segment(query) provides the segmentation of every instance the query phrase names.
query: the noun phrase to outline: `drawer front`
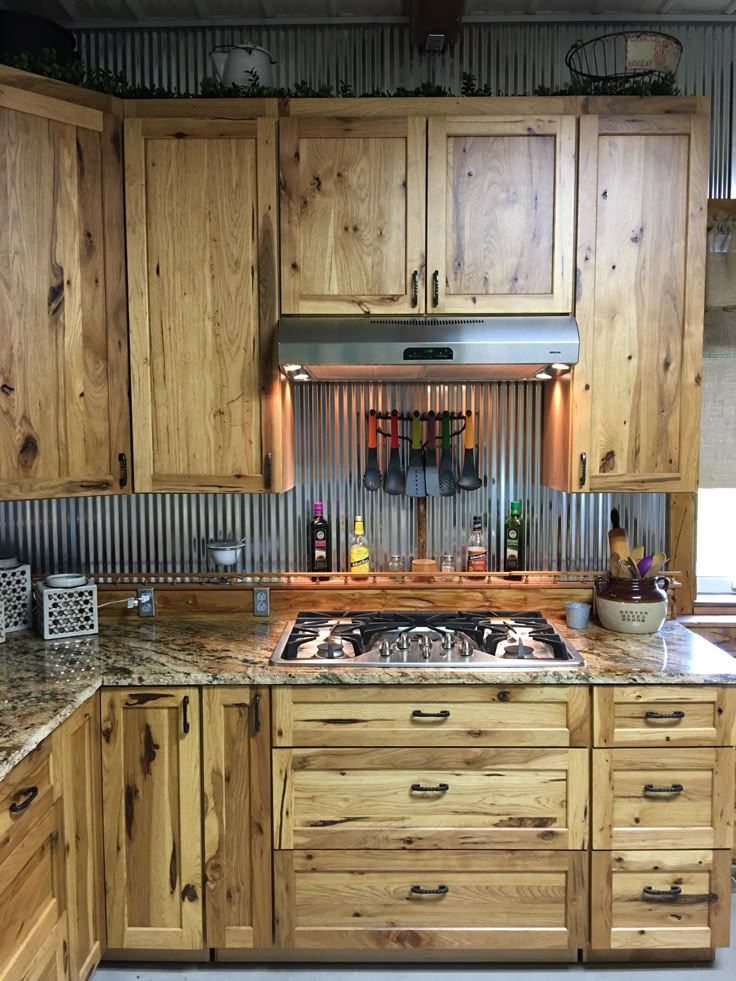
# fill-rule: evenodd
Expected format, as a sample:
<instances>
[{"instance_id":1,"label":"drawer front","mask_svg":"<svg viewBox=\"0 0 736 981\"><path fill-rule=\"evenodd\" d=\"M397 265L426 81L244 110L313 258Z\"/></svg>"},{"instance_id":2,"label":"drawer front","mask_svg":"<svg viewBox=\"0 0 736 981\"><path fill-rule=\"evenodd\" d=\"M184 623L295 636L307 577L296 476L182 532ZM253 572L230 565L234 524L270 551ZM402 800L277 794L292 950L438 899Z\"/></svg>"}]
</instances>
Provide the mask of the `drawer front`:
<instances>
[{"instance_id":1,"label":"drawer front","mask_svg":"<svg viewBox=\"0 0 736 981\"><path fill-rule=\"evenodd\" d=\"M0 783L0 865L34 824L50 810L57 795L53 780L53 758L51 750L51 739L47 739L19 763Z\"/></svg>"},{"instance_id":2,"label":"drawer front","mask_svg":"<svg viewBox=\"0 0 736 981\"><path fill-rule=\"evenodd\" d=\"M273 689L273 743L279 746L587 746L589 733L589 690L584 686L429 686L367 686L339 689L328 686L281 688Z\"/></svg>"},{"instance_id":3,"label":"drawer front","mask_svg":"<svg viewBox=\"0 0 736 981\"><path fill-rule=\"evenodd\" d=\"M729 945L731 888L729 851L688 851L596 852L592 854L591 893L591 945L599 949L676 948L704 949Z\"/></svg>"},{"instance_id":4,"label":"drawer front","mask_svg":"<svg viewBox=\"0 0 736 981\"><path fill-rule=\"evenodd\" d=\"M59 919L61 912L61 857L58 845L61 822L61 813L58 805L39 820L0 866L0 977L5 981L14 981L25 976L44 941Z\"/></svg>"},{"instance_id":5,"label":"drawer front","mask_svg":"<svg viewBox=\"0 0 736 981\"><path fill-rule=\"evenodd\" d=\"M713 749L678 749L656 750L635 749L593 750L593 847L597 849L624 848L731 848L733 840L734 751L730 748Z\"/></svg>"},{"instance_id":6,"label":"drawer front","mask_svg":"<svg viewBox=\"0 0 736 981\"><path fill-rule=\"evenodd\" d=\"M593 689L593 738L595 746L645 747L650 746L725 746L734 745L736 717L736 689L723 687L677 686L660 685L656 686L601 686Z\"/></svg>"},{"instance_id":7,"label":"drawer front","mask_svg":"<svg viewBox=\"0 0 736 981\"><path fill-rule=\"evenodd\" d=\"M26 972L22 974L21 981L64 981L68 977L65 964L64 919L63 917L44 938L41 947Z\"/></svg>"},{"instance_id":8,"label":"drawer front","mask_svg":"<svg viewBox=\"0 0 736 981\"><path fill-rule=\"evenodd\" d=\"M412 854L384 852L276 852L275 856L276 943L284 947L412 949L421 948L572 949L584 942L587 901L584 854L560 852L496 853L490 852L428 852Z\"/></svg>"},{"instance_id":9,"label":"drawer front","mask_svg":"<svg viewBox=\"0 0 736 981\"><path fill-rule=\"evenodd\" d=\"M587 845L588 751L583 749L495 750L417 749L273 750L274 843L276 848L438 848L582 848Z\"/></svg>"}]
</instances>

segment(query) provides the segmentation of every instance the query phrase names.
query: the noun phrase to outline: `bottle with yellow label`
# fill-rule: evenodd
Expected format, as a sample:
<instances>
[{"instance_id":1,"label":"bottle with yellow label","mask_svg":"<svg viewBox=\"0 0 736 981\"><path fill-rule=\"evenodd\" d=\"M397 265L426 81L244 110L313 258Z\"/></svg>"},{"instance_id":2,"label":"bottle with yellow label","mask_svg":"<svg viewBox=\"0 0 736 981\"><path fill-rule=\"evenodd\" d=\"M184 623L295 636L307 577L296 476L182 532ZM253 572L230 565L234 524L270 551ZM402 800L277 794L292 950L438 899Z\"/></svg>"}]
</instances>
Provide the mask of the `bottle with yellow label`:
<instances>
[{"instance_id":1,"label":"bottle with yellow label","mask_svg":"<svg viewBox=\"0 0 736 981\"><path fill-rule=\"evenodd\" d=\"M355 518L353 535L350 541L349 558L351 573L366 573L370 572L370 555L368 541L365 535L364 523L362 515L356 515Z\"/></svg>"}]
</instances>

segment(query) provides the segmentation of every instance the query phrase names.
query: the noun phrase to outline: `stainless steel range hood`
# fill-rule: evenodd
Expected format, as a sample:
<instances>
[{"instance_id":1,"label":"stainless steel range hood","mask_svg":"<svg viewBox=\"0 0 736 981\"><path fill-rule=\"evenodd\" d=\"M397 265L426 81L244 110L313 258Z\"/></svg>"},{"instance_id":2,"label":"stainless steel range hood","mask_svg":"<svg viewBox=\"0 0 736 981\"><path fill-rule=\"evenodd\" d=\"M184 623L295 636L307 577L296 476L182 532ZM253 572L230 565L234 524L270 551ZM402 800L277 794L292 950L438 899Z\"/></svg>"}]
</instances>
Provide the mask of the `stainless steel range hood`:
<instances>
[{"instance_id":1,"label":"stainless steel range hood","mask_svg":"<svg viewBox=\"0 0 736 981\"><path fill-rule=\"evenodd\" d=\"M280 318L278 342L279 363L283 370L297 380L328 381L413 381L430 380L452 382L532 379L552 364L570 365L577 363L579 355L579 336L576 320L570 316L506 316L473 318L455 317L355 317L288 316Z\"/></svg>"}]
</instances>

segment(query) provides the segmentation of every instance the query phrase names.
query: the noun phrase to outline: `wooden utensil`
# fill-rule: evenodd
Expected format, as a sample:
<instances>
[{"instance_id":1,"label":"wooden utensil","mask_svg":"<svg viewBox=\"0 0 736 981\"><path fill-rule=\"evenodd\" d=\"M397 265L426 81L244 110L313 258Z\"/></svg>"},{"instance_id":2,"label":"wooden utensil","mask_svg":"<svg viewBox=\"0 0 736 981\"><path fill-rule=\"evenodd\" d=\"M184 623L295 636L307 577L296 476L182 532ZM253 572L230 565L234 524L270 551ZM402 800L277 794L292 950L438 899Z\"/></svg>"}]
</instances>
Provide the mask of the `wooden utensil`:
<instances>
[{"instance_id":1,"label":"wooden utensil","mask_svg":"<svg viewBox=\"0 0 736 981\"><path fill-rule=\"evenodd\" d=\"M662 567L668 560L666 555L663 551L659 551L654 554L650 568L645 574L645 578L653 578L660 572Z\"/></svg>"},{"instance_id":2,"label":"wooden utensil","mask_svg":"<svg viewBox=\"0 0 736 981\"><path fill-rule=\"evenodd\" d=\"M639 545L632 549L630 555L634 561L638 564L644 556L644 545Z\"/></svg>"},{"instance_id":3,"label":"wooden utensil","mask_svg":"<svg viewBox=\"0 0 736 981\"><path fill-rule=\"evenodd\" d=\"M620 556L615 552L611 554L609 562L609 571L610 575L615 577L619 577L619 572L621 564Z\"/></svg>"},{"instance_id":4,"label":"wooden utensil","mask_svg":"<svg viewBox=\"0 0 736 981\"><path fill-rule=\"evenodd\" d=\"M637 579L641 578L638 567L636 563L630 556L626 557L625 564L629 571L632 578Z\"/></svg>"},{"instance_id":5,"label":"wooden utensil","mask_svg":"<svg viewBox=\"0 0 736 981\"><path fill-rule=\"evenodd\" d=\"M620 527L618 510L614 508L611 512L611 517L612 529L608 532L609 541L610 553L617 552L623 563L630 555L627 537L625 530Z\"/></svg>"}]
</instances>

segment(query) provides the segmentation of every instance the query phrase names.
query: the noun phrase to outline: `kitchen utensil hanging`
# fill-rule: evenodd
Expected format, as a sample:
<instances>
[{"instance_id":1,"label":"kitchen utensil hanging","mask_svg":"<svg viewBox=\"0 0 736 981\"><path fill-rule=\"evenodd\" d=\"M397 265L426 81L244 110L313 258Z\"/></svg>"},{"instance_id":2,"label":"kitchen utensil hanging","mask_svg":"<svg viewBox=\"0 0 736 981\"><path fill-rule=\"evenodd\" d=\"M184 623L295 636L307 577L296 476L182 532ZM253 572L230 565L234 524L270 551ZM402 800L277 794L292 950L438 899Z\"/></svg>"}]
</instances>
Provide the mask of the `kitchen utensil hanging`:
<instances>
[{"instance_id":1,"label":"kitchen utensil hanging","mask_svg":"<svg viewBox=\"0 0 736 981\"><path fill-rule=\"evenodd\" d=\"M377 422L375 409L369 412L368 433L368 450L365 473L364 472L363 482L365 489L372 492L377 491L381 486L382 479L378 461L377 444Z\"/></svg>"},{"instance_id":2,"label":"kitchen utensil hanging","mask_svg":"<svg viewBox=\"0 0 736 981\"><path fill-rule=\"evenodd\" d=\"M393 410L391 414L391 423L390 450L388 463L384 478L384 491L390 495L402 495L405 490L405 478L401 463L399 445L399 418L397 410Z\"/></svg>"}]
</instances>

